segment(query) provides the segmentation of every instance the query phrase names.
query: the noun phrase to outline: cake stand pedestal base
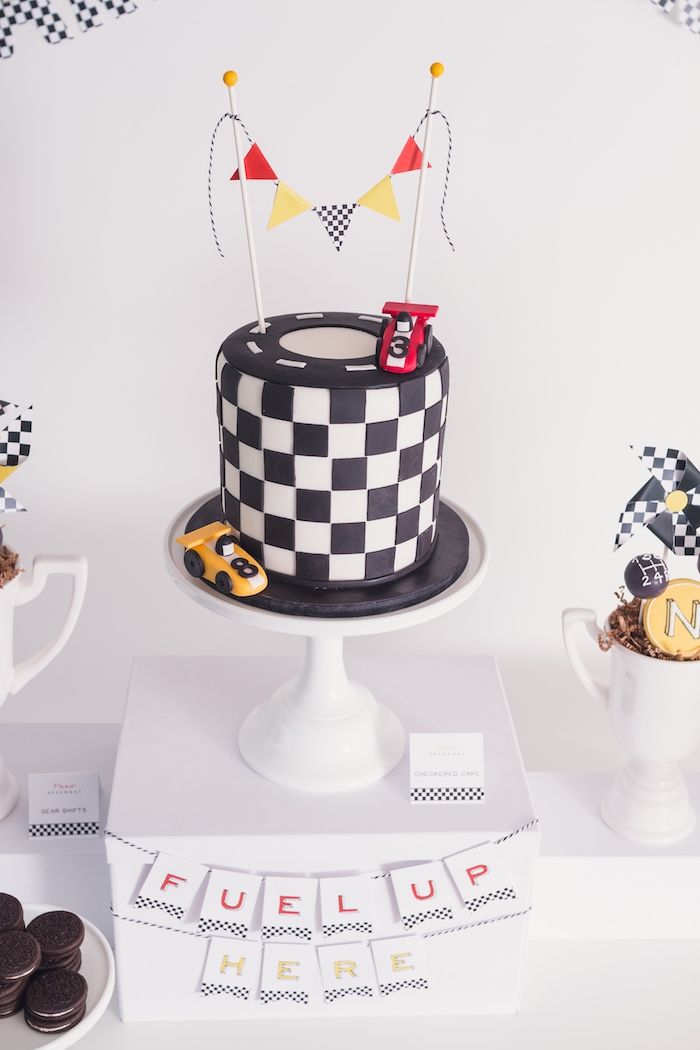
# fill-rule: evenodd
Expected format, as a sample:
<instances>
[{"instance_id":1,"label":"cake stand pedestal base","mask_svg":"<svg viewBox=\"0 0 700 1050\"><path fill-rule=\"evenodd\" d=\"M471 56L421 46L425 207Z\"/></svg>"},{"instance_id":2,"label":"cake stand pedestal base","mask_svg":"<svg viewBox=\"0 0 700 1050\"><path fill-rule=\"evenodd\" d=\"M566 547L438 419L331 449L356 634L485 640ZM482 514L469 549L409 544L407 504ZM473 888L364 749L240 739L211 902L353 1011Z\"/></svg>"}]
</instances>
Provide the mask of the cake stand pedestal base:
<instances>
[{"instance_id":1,"label":"cake stand pedestal base","mask_svg":"<svg viewBox=\"0 0 700 1050\"><path fill-rule=\"evenodd\" d=\"M343 656L343 640L347 637L377 635L427 622L458 606L477 590L485 575L488 561L487 542L476 522L455 505L444 502L445 528L439 533L435 552L425 567L399 580L395 588L356 590L350 595L271 582L268 591L250 601L233 599L187 573L176 537L186 533L206 503L209 520L216 520L221 511L215 493L189 504L171 523L166 536L166 563L172 577L189 598L239 624L306 638L306 656L300 676L284 684L250 712L239 731L239 750L249 766L262 776L285 787L317 793L340 792L361 788L380 780L396 766L404 753L405 733L397 715L380 703L366 687L347 678Z\"/></svg>"},{"instance_id":2,"label":"cake stand pedestal base","mask_svg":"<svg viewBox=\"0 0 700 1050\"><path fill-rule=\"evenodd\" d=\"M266 701L253 710L240 729L239 744L242 755L254 770L272 781L297 789L315 792L343 791L362 787L381 779L400 761L405 745L405 735L398 718L365 687L348 679L344 666L342 637L307 637L305 662L300 677L284 684Z\"/></svg>"}]
</instances>

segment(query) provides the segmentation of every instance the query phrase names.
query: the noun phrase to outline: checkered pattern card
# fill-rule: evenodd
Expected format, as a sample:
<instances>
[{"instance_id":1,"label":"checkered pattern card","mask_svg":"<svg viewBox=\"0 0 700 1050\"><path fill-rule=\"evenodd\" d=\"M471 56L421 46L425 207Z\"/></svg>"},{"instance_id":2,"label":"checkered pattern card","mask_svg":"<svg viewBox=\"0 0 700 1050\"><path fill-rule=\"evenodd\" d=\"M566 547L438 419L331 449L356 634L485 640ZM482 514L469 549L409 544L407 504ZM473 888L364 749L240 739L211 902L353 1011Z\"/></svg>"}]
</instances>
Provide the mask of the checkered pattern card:
<instances>
[{"instance_id":1,"label":"checkered pattern card","mask_svg":"<svg viewBox=\"0 0 700 1050\"><path fill-rule=\"evenodd\" d=\"M514 874L503 854L502 847L487 842L448 857L444 861L464 905L462 920L467 922L498 917L522 910L522 904L518 894Z\"/></svg>"},{"instance_id":2,"label":"checkered pattern card","mask_svg":"<svg viewBox=\"0 0 700 1050\"><path fill-rule=\"evenodd\" d=\"M319 968L324 992L324 1003L331 1003L348 997L367 998L375 997L378 993L375 970L370 949L366 943L356 942L317 947L317 952Z\"/></svg>"},{"instance_id":3,"label":"checkered pattern card","mask_svg":"<svg viewBox=\"0 0 700 1050\"><path fill-rule=\"evenodd\" d=\"M410 737L410 797L412 803L469 803L482 802L485 797L485 783L483 733L412 733Z\"/></svg>"},{"instance_id":4,"label":"checkered pattern card","mask_svg":"<svg viewBox=\"0 0 700 1050\"><path fill-rule=\"evenodd\" d=\"M415 936L400 937L375 940L370 943L379 987L380 995L388 996L400 993L404 996L411 994L419 994L429 989L429 982L422 939Z\"/></svg>"},{"instance_id":5,"label":"checkered pattern card","mask_svg":"<svg viewBox=\"0 0 700 1050\"><path fill-rule=\"evenodd\" d=\"M261 934L263 940L280 939L310 941L315 924L316 902L318 880L310 878L271 876L264 880Z\"/></svg>"},{"instance_id":6,"label":"checkered pattern card","mask_svg":"<svg viewBox=\"0 0 700 1050\"><path fill-rule=\"evenodd\" d=\"M258 941L247 941L213 936L209 941L209 947L201 984L199 990L199 994L206 997L223 995L244 1001L255 998L260 976L262 956L262 944Z\"/></svg>"},{"instance_id":7,"label":"checkered pattern card","mask_svg":"<svg viewBox=\"0 0 700 1050\"><path fill-rule=\"evenodd\" d=\"M99 774L95 772L49 773L29 774L28 788L29 802L28 833L30 837L55 837L83 835L97 835L100 831L100 816L99 803L100 793Z\"/></svg>"},{"instance_id":8,"label":"checkered pattern card","mask_svg":"<svg viewBox=\"0 0 700 1050\"><path fill-rule=\"evenodd\" d=\"M318 985L318 967L315 950L310 944L296 944L268 942L264 946L261 982L259 997L263 1005L283 1001L306 1006L313 997Z\"/></svg>"},{"instance_id":9,"label":"checkered pattern card","mask_svg":"<svg viewBox=\"0 0 700 1050\"><path fill-rule=\"evenodd\" d=\"M210 873L198 924L198 933L221 933L243 938L247 937L263 878L257 875L214 869Z\"/></svg>"},{"instance_id":10,"label":"checkered pattern card","mask_svg":"<svg viewBox=\"0 0 700 1050\"><path fill-rule=\"evenodd\" d=\"M319 883L321 908L322 932L324 938L347 938L352 935L361 934L372 935L374 926L372 889L373 878L366 875L353 875L321 879Z\"/></svg>"},{"instance_id":11,"label":"checkered pattern card","mask_svg":"<svg viewBox=\"0 0 700 1050\"><path fill-rule=\"evenodd\" d=\"M159 852L133 904L134 909L145 909L161 913L178 922L182 921L190 908L207 875L208 870L206 866L181 858Z\"/></svg>"},{"instance_id":12,"label":"checkered pattern card","mask_svg":"<svg viewBox=\"0 0 700 1050\"><path fill-rule=\"evenodd\" d=\"M409 931L420 927L432 929L453 926L455 910L461 910L459 903L455 898L453 886L446 870L440 861L393 869L389 875L404 928Z\"/></svg>"}]
</instances>

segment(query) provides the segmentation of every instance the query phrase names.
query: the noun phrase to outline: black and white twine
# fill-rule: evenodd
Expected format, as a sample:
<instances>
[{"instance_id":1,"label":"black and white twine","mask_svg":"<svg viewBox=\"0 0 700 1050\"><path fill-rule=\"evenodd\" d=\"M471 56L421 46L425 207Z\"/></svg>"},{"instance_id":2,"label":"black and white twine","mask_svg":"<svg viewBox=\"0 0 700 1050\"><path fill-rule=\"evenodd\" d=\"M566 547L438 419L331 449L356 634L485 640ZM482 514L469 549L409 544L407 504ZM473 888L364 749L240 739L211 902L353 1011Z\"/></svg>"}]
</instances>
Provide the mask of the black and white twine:
<instances>
[{"instance_id":1,"label":"black and white twine","mask_svg":"<svg viewBox=\"0 0 700 1050\"><path fill-rule=\"evenodd\" d=\"M217 122L213 130L210 142L208 169L208 184L207 188L208 196L208 203L211 227L216 246L220 257L224 258L224 254L218 237L215 223L212 196L212 177L214 154L217 133L225 120L230 119L235 119L240 125L246 136L250 145L253 146L253 141L244 124L238 115L234 118L230 112L222 114Z\"/></svg>"},{"instance_id":2,"label":"black and white twine","mask_svg":"<svg viewBox=\"0 0 700 1050\"><path fill-rule=\"evenodd\" d=\"M450 123L444 113L438 110L434 110L431 115L441 117L445 124L448 138L447 155L445 169L445 178L440 208L440 218L443 231L450 247L453 252L455 251L455 246L448 232L445 217L445 211L451 165L452 149L452 135ZM418 125L414 134L414 138L417 136L428 115L427 110Z\"/></svg>"}]
</instances>

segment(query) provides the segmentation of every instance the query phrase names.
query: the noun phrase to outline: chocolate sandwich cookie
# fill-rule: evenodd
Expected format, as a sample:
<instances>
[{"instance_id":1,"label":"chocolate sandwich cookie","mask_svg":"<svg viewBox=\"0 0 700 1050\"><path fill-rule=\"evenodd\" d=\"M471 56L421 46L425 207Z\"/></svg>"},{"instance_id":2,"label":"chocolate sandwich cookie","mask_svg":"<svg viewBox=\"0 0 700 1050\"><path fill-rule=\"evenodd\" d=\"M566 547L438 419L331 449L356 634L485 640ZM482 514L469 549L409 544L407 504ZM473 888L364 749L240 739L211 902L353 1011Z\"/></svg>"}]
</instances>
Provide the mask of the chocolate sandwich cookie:
<instances>
[{"instance_id":1,"label":"chocolate sandwich cookie","mask_svg":"<svg viewBox=\"0 0 700 1050\"><path fill-rule=\"evenodd\" d=\"M0 934L0 983L19 981L32 975L39 967L41 960L41 950L38 943L34 937L25 931L14 931Z\"/></svg>"},{"instance_id":2,"label":"chocolate sandwich cookie","mask_svg":"<svg viewBox=\"0 0 700 1050\"><path fill-rule=\"evenodd\" d=\"M24 979L0 985L0 1019L12 1016L21 1010L24 1004L25 992L28 986L30 978L24 978Z\"/></svg>"},{"instance_id":3,"label":"chocolate sandwich cookie","mask_svg":"<svg viewBox=\"0 0 700 1050\"><path fill-rule=\"evenodd\" d=\"M64 970L54 970L37 975L30 983L25 996L25 1020L30 1027L39 1032L52 1033L68 1030L78 1024L85 1014L87 995L87 983L81 975Z\"/></svg>"},{"instance_id":4,"label":"chocolate sandwich cookie","mask_svg":"<svg viewBox=\"0 0 700 1050\"><path fill-rule=\"evenodd\" d=\"M57 962L61 963L71 956L80 946L84 937L84 927L80 918L70 911L52 911L43 913L31 921L27 927L27 932L37 939L41 949L43 967Z\"/></svg>"},{"instance_id":5,"label":"chocolate sandwich cookie","mask_svg":"<svg viewBox=\"0 0 700 1050\"><path fill-rule=\"evenodd\" d=\"M39 972L45 972L56 969L66 969L78 972L82 964L82 956L79 948L69 954L47 962L42 961Z\"/></svg>"},{"instance_id":6,"label":"chocolate sandwich cookie","mask_svg":"<svg viewBox=\"0 0 700 1050\"><path fill-rule=\"evenodd\" d=\"M6 932L23 931L25 927L24 922L23 909L19 900L10 894L0 892L0 933Z\"/></svg>"}]
</instances>

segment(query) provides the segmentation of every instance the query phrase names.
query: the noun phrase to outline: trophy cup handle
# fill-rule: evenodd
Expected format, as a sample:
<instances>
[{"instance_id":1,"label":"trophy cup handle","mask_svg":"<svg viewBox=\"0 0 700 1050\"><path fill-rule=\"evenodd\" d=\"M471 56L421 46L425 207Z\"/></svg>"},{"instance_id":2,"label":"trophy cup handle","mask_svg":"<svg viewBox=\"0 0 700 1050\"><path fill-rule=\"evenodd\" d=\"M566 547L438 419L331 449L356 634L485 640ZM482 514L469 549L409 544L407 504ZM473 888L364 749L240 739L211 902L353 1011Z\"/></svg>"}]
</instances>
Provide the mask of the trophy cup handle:
<instances>
[{"instance_id":1,"label":"trophy cup handle","mask_svg":"<svg viewBox=\"0 0 700 1050\"><path fill-rule=\"evenodd\" d=\"M602 631L597 622L597 616L594 610L578 608L565 609L562 615L562 623L564 643L568 657L577 676L588 692L607 709L609 705L609 687L591 674L585 665L574 637L574 627L580 623L584 626L591 639L597 644L598 638Z\"/></svg>"}]
</instances>

